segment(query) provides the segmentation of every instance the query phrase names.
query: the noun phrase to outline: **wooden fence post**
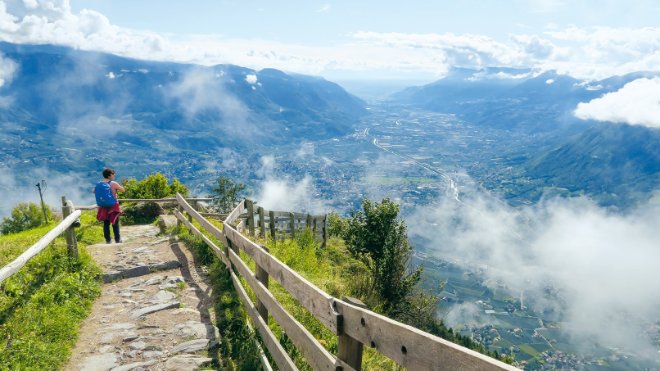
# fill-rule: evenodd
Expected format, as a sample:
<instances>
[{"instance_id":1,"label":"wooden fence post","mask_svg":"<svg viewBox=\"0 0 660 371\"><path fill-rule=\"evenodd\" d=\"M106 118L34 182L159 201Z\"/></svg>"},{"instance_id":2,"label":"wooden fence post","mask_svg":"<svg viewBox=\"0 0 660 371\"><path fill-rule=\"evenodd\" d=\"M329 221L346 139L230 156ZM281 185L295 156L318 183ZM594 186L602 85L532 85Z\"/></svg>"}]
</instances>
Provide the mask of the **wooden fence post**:
<instances>
[{"instance_id":1,"label":"wooden fence post","mask_svg":"<svg viewBox=\"0 0 660 371\"><path fill-rule=\"evenodd\" d=\"M254 208L253 201L249 200L246 199L247 211L247 223L250 236L254 236L255 234L254 212Z\"/></svg>"},{"instance_id":2,"label":"wooden fence post","mask_svg":"<svg viewBox=\"0 0 660 371\"><path fill-rule=\"evenodd\" d=\"M178 207L179 212L183 215L184 215L184 209L180 204ZM177 228L179 228L183 223L177 218Z\"/></svg>"},{"instance_id":3,"label":"wooden fence post","mask_svg":"<svg viewBox=\"0 0 660 371\"><path fill-rule=\"evenodd\" d=\"M343 333L341 333L338 338L338 358L340 359L357 371L361 371L363 348L363 344L359 341ZM363 308L367 308L364 303L357 299L349 297L343 297L342 300L352 305Z\"/></svg>"},{"instance_id":4,"label":"wooden fence post","mask_svg":"<svg viewBox=\"0 0 660 371\"><path fill-rule=\"evenodd\" d=\"M197 201L193 200L192 202L191 200L191 205L193 209L197 210ZM187 216L188 221L192 224L192 216L189 212ZM191 233L193 232L191 231L190 231Z\"/></svg>"},{"instance_id":5,"label":"wooden fence post","mask_svg":"<svg viewBox=\"0 0 660 371\"><path fill-rule=\"evenodd\" d=\"M266 270L257 264L256 267L255 278L260 282L268 289L269 276ZM256 308L260 315L267 324L268 322L268 311L264 304L257 298L256 303ZM259 245L268 253L269 253L269 248L263 245Z\"/></svg>"},{"instance_id":6,"label":"wooden fence post","mask_svg":"<svg viewBox=\"0 0 660 371\"><path fill-rule=\"evenodd\" d=\"M291 237L291 238L295 238L295 217L294 213L290 212L289 215L290 219Z\"/></svg>"},{"instance_id":7,"label":"wooden fence post","mask_svg":"<svg viewBox=\"0 0 660 371\"><path fill-rule=\"evenodd\" d=\"M75 231L75 225L73 224L65 231L65 238L67 243L68 257L78 259L78 253L76 236ZM65 196L62 196L62 209L63 219L70 215L74 211L73 205L71 201L67 201Z\"/></svg>"},{"instance_id":8,"label":"wooden fence post","mask_svg":"<svg viewBox=\"0 0 660 371\"><path fill-rule=\"evenodd\" d=\"M322 230L322 243L321 248L325 248L327 243L327 213L324 217L323 221Z\"/></svg>"},{"instance_id":9,"label":"wooden fence post","mask_svg":"<svg viewBox=\"0 0 660 371\"><path fill-rule=\"evenodd\" d=\"M260 237L260 238L265 239L265 224L264 215L265 213L263 207L258 206L259 223Z\"/></svg>"},{"instance_id":10,"label":"wooden fence post","mask_svg":"<svg viewBox=\"0 0 660 371\"><path fill-rule=\"evenodd\" d=\"M270 210L272 211L269 211L269 221L270 233L272 238L275 243L276 240L276 228L275 230L276 225L274 211Z\"/></svg>"}]
</instances>

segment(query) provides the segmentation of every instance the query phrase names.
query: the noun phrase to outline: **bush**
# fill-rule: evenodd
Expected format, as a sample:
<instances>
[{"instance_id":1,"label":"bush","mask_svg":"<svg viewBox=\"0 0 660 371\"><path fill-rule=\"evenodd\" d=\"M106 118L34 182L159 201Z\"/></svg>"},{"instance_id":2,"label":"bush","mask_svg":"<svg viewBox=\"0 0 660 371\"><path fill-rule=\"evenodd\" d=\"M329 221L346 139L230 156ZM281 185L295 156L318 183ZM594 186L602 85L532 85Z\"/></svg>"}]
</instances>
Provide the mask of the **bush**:
<instances>
[{"instance_id":1,"label":"bush","mask_svg":"<svg viewBox=\"0 0 660 371\"><path fill-rule=\"evenodd\" d=\"M147 203L131 205L125 208L122 215L123 223L127 225L136 224L149 224L155 222L159 215L163 214L164 212L163 208L155 202L147 202Z\"/></svg>"},{"instance_id":2,"label":"bush","mask_svg":"<svg viewBox=\"0 0 660 371\"><path fill-rule=\"evenodd\" d=\"M156 199L175 196L177 192L180 193L184 196L188 196L189 192L188 188L181 183L175 177L170 185L167 178L162 173L155 173L139 181L134 178L126 179L122 180L122 184L126 190L122 193L122 198L145 199Z\"/></svg>"},{"instance_id":3,"label":"bush","mask_svg":"<svg viewBox=\"0 0 660 371\"><path fill-rule=\"evenodd\" d=\"M40 206L34 203L20 203L14 207L11 214L11 218L3 218L3 220L0 224L0 233L4 234L15 233L37 227L43 223L43 212ZM53 220L52 213L49 207L46 207L46 214L49 220Z\"/></svg>"},{"instance_id":4,"label":"bush","mask_svg":"<svg viewBox=\"0 0 660 371\"><path fill-rule=\"evenodd\" d=\"M336 237L344 237L346 232L348 229L348 220L342 217L338 214L334 212L327 214L328 235Z\"/></svg>"}]
</instances>

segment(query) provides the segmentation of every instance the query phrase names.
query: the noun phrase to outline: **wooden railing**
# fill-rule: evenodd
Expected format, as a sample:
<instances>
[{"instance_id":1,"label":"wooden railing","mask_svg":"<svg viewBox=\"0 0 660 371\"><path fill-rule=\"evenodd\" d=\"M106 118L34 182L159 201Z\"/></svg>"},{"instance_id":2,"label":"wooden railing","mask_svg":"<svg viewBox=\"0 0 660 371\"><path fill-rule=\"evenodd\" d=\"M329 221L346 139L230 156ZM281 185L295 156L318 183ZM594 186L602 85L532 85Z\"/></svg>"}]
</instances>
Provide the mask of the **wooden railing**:
<instances>
[{"instance_id":1,"label":"wooden railing","mask_svg":"<svg viewBox=\"0 0 660 371\"><path fill-rule=\"evenodd\" d=\"M303 355L308 364L315 370L361 370L363 345L371 347L406 368L413 370L516 370L512 366L373 312L349 300L341 300L332 296L315 286L269 253L267 248L256 243L240 233L236 222L242 214L255 215L248 211L250 204L244 200L224 219L222 231L198 213L182 196L176 195L180 210L175 210L174 214L192 233L201 237L214 253L229 269L234 286L263 341L279 369L286 370L297 370L296 366L267 325L269 316L273 317ZM276 281L318 320L338 337L338 355L332 354L299 322L287 312L267 288L270 277ZM256 262L256 272L252 272L238 254L241 249ZM223 243L223 247L218 246L193 225L192 220L196 221L203 229ZM238 277L243 277L257 298L256 304L251 301Z\"/></svg>"},{"instance_id":2,"label":"wooden railing","mask_svg":"<svg viewBox=\"0 0 660 371\"><path fill-rule=\"evenodd\" d=\"M78 254L75 230L76 225L79 225L78 220L81 214L81 210L74 210L72 202L68 200L63 196L62 199L63 208L62 206L63 219L58 225L53 228L43 237L10 263L0 269L0 284L17 272L35 256L41 252L55 240L60 234L65 233L69 256L73 258L77 258Z\"/></svg>"}]
</instances>

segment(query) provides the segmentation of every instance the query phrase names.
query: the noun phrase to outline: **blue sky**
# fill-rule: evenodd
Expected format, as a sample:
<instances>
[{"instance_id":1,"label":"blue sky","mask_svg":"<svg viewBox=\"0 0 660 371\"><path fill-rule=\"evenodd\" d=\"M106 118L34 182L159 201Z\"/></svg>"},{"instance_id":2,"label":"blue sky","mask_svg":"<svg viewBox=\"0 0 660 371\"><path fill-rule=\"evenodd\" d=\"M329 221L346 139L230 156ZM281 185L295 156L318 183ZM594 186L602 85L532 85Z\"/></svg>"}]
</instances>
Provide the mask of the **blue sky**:
<instances>
[{"instance_id":1,"label":"blue sky","mask_svg":"<svg viewBox=\"0 0 660 371\"><path fill-rule=\"evenodd\" d=\"M432 1L410 0L405 2L347 1L286 1L282 2L209 0L188 1L66 0L0 0L0 40L19 43L50 43L66 45L81 49L102 51L142 59L175 61L208 65L230 63L256 69L271 67L286 71L317 75L333 80L369 80L429 82L441 78L453 67L479 68L493 66L528 68L536 71L553 70L589 81L636 71L660 70L660 1L638 0L632 5L627 1L512 0L508 1Z\"/></svg>"},{"instance_id":2,"label":"blue sky","mask_svg":"<svg viewBox=\"0 0 660 371\"><path fill-rule=\"evenodd\" d=\"M484 35L503 41L510 33L542 32L549 27L584 26L635 27L660 25L660 1L562 1L558 0L460 1L327 1L225 1L199 0L195 1L119 0L72 0L71 5L74 12L85 8L97 10L107 16L116 25L165 33L186 34L221 34L229 37L270 39L318 46L340 41L349 33L361 31L415 33L468 33Z\"/></svg>"}]
</instances>

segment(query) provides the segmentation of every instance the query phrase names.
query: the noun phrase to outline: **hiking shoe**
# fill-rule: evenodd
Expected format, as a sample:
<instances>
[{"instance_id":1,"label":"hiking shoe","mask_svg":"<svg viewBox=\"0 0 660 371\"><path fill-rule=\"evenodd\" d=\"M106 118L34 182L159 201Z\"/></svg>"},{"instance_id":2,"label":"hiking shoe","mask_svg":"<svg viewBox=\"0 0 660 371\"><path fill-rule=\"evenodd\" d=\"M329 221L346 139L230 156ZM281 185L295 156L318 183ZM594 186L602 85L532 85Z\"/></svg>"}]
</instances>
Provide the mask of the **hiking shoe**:
<instances>
[{"instance_id":1,"label":"hiking shoe","mask_svg":"<svg viewBox=\"0 0 660 371\"><path fill-rule=\"evenodd\" d=\"M112 241L110 240L106 240L106 244L111 244Z\"/></svg>"},{"instance_id":2,"label":"hiking shoe","mask_svg":"<svg viewBox=\"0 0 660 371\"><path fill-rule=\"evenodd\" d=\"M124 242L120 239L121 240L117 240L116 243L122 243Z\"/></svg>"}]
</instances>

